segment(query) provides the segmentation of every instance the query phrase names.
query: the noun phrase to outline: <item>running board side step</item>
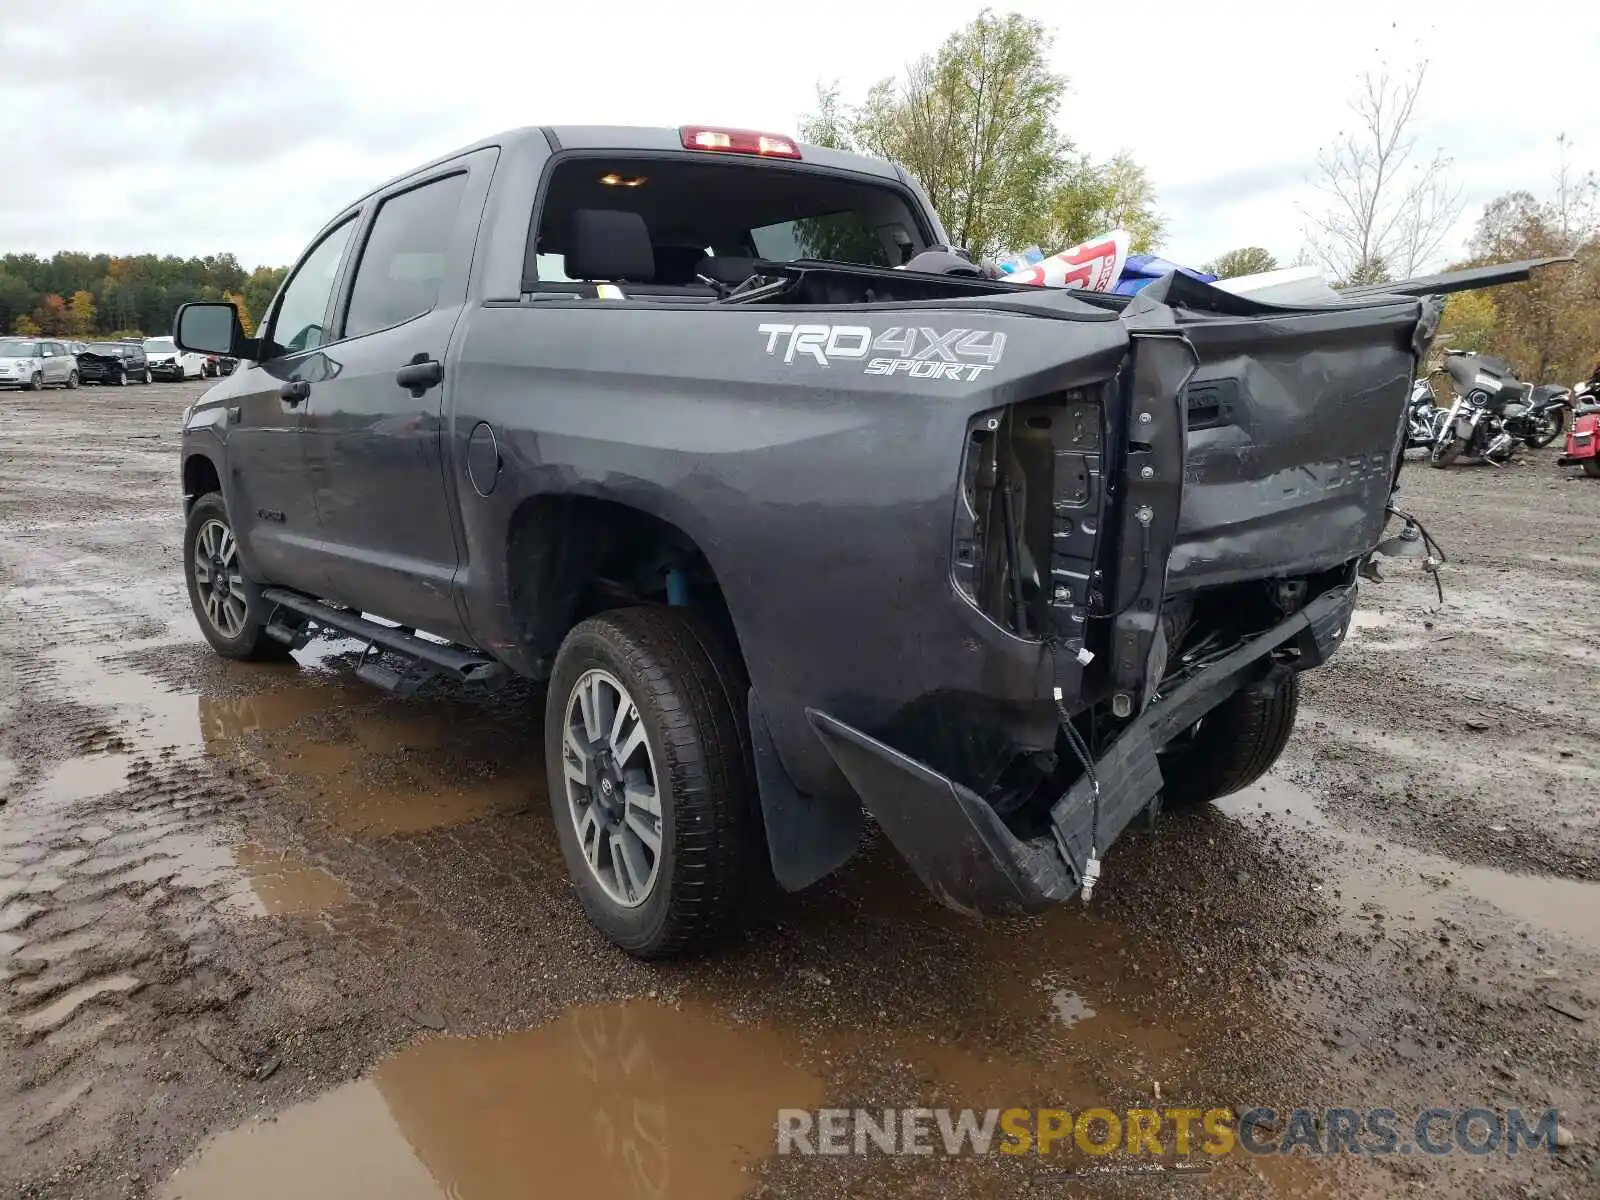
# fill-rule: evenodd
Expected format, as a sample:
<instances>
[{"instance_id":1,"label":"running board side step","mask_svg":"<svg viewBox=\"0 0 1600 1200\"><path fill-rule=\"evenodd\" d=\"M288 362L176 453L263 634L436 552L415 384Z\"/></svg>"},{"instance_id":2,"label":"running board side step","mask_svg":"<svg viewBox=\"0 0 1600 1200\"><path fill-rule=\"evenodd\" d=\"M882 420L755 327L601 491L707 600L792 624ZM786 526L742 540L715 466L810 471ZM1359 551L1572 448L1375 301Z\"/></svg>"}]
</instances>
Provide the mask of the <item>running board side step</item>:
<instances>
[{"instance_id":1,"label":"running board side step","mask_svg":"<svg viewBox=\"0 0 1600 1200\"><path fill-rule=\"evenodd\" d=\"M508 672L501 663L481 653L420 638L409 630L383 625L353 612L332 608L299 593L280 588L266 588L261 597L275 609L265 632L292 647L304 646L311 622L336 630L369 644L357 669L357 676L384 689L409 694L434 674L444 675L457 681L494 687L505 681ZM381 652L389 652L408 660L408 668L397 671L378 662ZM277 609L286 609L302 618L295 624L283 621Z\"/></svg>"}]
</instances>

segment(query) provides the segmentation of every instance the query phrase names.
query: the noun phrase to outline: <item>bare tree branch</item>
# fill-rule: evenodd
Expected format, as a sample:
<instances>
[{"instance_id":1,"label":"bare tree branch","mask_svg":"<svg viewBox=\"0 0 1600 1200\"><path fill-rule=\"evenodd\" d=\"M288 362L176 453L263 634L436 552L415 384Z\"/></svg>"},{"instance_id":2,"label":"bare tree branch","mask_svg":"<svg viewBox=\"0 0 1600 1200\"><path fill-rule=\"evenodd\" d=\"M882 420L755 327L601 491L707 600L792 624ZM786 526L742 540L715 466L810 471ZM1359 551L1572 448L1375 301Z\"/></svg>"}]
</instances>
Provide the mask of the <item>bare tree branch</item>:
<instances>
[{"instance_id":1,"label":"bare tree branch","mask_svg":"<svg viewBox=\"0 0 1600 1200\"><path fill-rule=\"evenodd\" d=\"M1364 73L1350 106L1355 125L1317 153L1315 183L1326 199L1321 210L1306 213L1308 247L1325 268L1342 280L1369 279L1398 271L1400 276L1415 275L1439 255L1444 239L1462 212L1461 190L1450 178L1451 160L1440 151L1423 161L1417 154L1417 107L1427 76L1426 60L1411 73L1396 80L1385 70Z\"/></svg>"}]
</instances>

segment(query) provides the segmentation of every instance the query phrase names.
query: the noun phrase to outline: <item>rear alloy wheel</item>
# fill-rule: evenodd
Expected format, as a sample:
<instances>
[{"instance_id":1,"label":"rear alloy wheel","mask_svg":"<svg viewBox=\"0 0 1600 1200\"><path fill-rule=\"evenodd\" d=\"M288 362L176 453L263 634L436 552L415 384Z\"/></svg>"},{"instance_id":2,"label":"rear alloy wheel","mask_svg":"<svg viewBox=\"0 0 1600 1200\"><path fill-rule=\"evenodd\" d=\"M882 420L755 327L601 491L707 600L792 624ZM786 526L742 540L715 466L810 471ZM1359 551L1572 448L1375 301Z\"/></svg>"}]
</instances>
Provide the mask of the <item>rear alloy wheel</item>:
<instances>
[{"instance_id":1,"label":"rear alloy wheel","mask_svg":"<svg viewBox=\"0 0 1600 1200\"><path fill-rule=\"evenodd\" d=\"M200 497L191 508L184 536L185 574L192 607L203 634L220 656L231 659L259 661L280 660L290 657L287 645L267 635L263 626L251 616L246 599L237 543L221 495L214 492Z\"/></svg>"},{"instance_id":2,"label":"rear alloy wheel","mask_svg":"<svg viewBox=\"0 0 1600 1200\"><path fill-rule=\"evenodd\" d=\"M141 383L145 385L149 385L153 382L153 378L151 372L147 367L142 373Z\"/></svg>"},{"instance_id":3,"label":"rear alloy wheel","mask_svg":"<svg viewBox=\"0 0 1600 1200\"><path fill-rule=\"evenodd\" d=\"M545 711L545 743L551 805L564 858L589 920L617 946L640 959L664 958L704 948L729 931L747 913L757 888L770 880L770 863L760 820L745 713L746 683L739 659L716 632L684 610L642 607L608 611L573 628L558 653Z\"/></svg>"},{"instance_id":4,"label":"rear alloy wheel","mask_svg":"<svg viewBox=\"0 0 1600 1200\"><path fill-rule=\"evenodd\" d=\"M79 386L80 382L79 373L75 370L70 373L65 386L70 390L76 390Z\"/></svg>"},{"instance_id":5,"label":"rear alloy wheel","mask_svg":"<svg viewBox=\"0 0 1600 1200\"><path fill-rule=\"evenodd\" d=\"M1277 760L1290 739L1297 715L1299 682L1296 674L1264 691L1261 685L1247 686L1214 709L1192 731L1162 750L1163 806L1170 808L1187 807L1206 803L1245 788L1265 774Z\"/></svg>"}]
</instances>

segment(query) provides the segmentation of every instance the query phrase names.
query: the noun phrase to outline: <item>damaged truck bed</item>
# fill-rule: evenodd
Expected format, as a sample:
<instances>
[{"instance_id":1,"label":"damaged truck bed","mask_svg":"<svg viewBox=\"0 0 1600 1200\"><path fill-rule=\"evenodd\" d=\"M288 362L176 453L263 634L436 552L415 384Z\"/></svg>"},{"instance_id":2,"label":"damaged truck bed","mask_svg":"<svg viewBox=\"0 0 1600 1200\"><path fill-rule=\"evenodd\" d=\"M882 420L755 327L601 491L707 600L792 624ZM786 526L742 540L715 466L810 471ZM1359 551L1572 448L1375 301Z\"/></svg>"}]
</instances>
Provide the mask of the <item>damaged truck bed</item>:
<instances>
[{"instance_id":1,"label":"damaged truck bed","mask_svg":"<svg viewBox=\"0 0 1600 1200\"><path fill-rule=\"evenodd\" d=\"M1399 471L1406 399L1450 279L1314 308L1273 308L1176 275L1122 298L916 271L914 256L948 239L918 186L895 165L734 130L516 130L414 171L346 207L313 243L251 339L225 304L187 305L177 321L180 345L242 360L185 418L186 571L197 620L217 651L236 659L281 655L324 626L366 641L365 678L407 690L436 675L490 685L510 672L547 680L546 770L555 825L579 895L592 921L629 952L654 957L701 945L747 912L752 882L806 888L853 855L869 812L935 895L962 911L1028 912L1089 890L1100 859L1136 814L1236 791L1269 768L1292 732L1300 673L1327 661L1348 629L1361 564L1381 541ZM1520 263L1472 286L1526 276Z\"/></svg>"}]
</instances>

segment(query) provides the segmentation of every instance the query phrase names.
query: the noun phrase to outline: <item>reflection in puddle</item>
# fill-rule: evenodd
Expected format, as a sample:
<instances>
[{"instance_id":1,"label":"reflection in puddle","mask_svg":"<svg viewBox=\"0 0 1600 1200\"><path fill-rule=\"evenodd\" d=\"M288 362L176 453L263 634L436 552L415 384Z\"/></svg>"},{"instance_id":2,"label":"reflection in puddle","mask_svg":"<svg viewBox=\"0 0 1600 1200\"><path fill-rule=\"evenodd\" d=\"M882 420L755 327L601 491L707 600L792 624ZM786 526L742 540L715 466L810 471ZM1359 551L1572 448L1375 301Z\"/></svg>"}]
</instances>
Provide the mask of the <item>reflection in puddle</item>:
<instances>
[{"instance_id":1,"label":"reflection in puddle","mask_svg":"<svg viewBox=\"0 0 1600 1200\"><path fill-rule=\"evenodd\" d=\"M253 842L235 846L233 852L235 863L248 882L249 896L255 902L252 906L265 915L308 915L349 902L350 893L344 881L322 869L296 860L283 851L274 851Z\"/></svg>"},{"instance_id":2,"label":"reflection in puddle","mask_svg":"<svg viewBox=\"0 0 1600 1200\"><path fill-rule=\"evenodd\" d=\"M1053 1016L1062 1027L1069 1029L1083 1021L1096 1015L1095 1010L1086 1003L1082 996L1065 989L1058 989L1052 994L1051 1001Z\"/></svg>"},{"instance_id":3,"label":"reflection in puddle","mask_svg":"<svg viewBox=\"0 0 1600 1200\"><path fill-rule=\"evenodd\" d=\"M635 1200L714 1200L742 1196L751 1184L744 1168L771 1152L777 1108L814 1108L822 1101L821 1081L793 1064L794 1051L784 1038L766 1029L730 1026L704 1009L631 1003L573 1010L546 1027L500 1038L429 1040L381 1063L373 1075L281 1114L272 1124L246 1126L209 1141L169 1182L165 1195L173 1200L383 1197L387 1200L472 1200L539 1195Z\"/></svg>"},{"instance_id":4,"label":"reflection in puddle","mask_svg":"<svg viewBox=\"0 0 1600 1200\"><path fill-rule=\"evenodd\" d=\"M129 754L107 754L68 759L52 769L38 785L39 796L48 806L60 805L107 794L125 786L133 759Z\"/></svg>"},{"instance_id":5,"label":"reflection in puddle","mask_svg":"<svg viewBox=\"0 0 1600 1200\"><path fill-rule=\"evenodd\" d=\"M1407 847L1386 855L1379 840L1330 822L1309 792L1271 777L1263 783L1217 802L1217 808L1235 819L1315 831L1345 841L1362 854L1339 856L1339 888L1348 907L1371 902L1419 916L1459 916L1464 906L1486 904L1515 919L1589 949L1600 951L1600 884L1548 876L1527 875L1467 864Z\"/></svg>"},{"instance_id":6,"label":"reflection in puddle","mask_svg":"<svg viewBox=\"0 0 1600 1200\"><path fill-rule=\"evenodd\" d=\"M388 757L357 743L307 742L273 755L267 761L272 768L302 779L317 790L319 806L333 826L349 835L414 834L495 813L509 813L524 807L539 786L538 771L510 772L497 778L468 779L424 758Z\"/></svg>"},{"instance_id":7,"label":"reflection in puddle","mask_svg":"<svg viewBox=\"0 0 1600 1200\"><path fill-rule=\"evenodd\" d=\"M50 649L43 657L52 665L56 683L63 691L97 707L115 710L115 732L131 748L144 753L168 749L215 752L219 743L236 739L257 729L280 729L307 715L352 701L356 694L352 687L330 682L321 671L255 667L246 680L259 683L265 672L287 676L289 687L237 697L198 696L192 691L177 691L124 660L132 653L172 648L170 642L155 640L120 644L111 656L94 644L68 644ZM226 676L242 672L236 665L222 663L216 668Z\"/></svg>"},{"instance_id":8,"label":"reflection in puddle","mask_svg":"<svg viewBox=\"0 0 1600 1200\"><path fill-rule=\"evenodd\" d=\"M253 732L283 729L306 717L359 699L370 700L370 695L357 697L343 688L320 683L308 686L303 684L278 690L233 697L198 696L198 717L204 748L213 755L222 753L226 743L236 741Z\"/></svg>"}]
</instances>

